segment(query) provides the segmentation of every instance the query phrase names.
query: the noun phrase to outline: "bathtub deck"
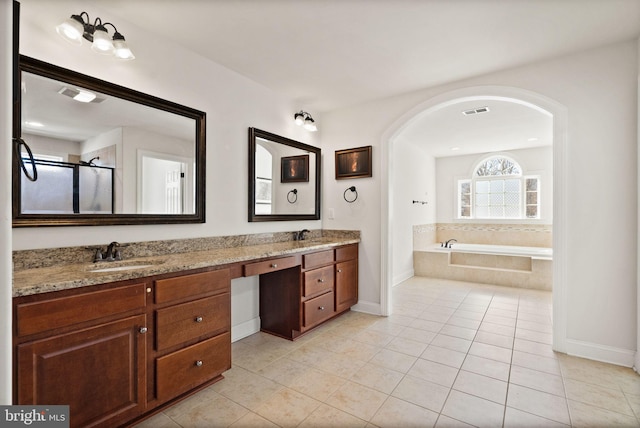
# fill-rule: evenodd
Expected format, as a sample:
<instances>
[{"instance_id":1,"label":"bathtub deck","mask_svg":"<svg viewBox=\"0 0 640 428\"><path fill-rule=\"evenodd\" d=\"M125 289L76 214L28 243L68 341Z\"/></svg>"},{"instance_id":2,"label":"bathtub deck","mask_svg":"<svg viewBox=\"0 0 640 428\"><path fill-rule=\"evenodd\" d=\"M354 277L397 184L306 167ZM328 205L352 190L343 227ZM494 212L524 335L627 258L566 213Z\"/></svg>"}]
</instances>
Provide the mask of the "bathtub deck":
<instances>
[{"instance_id":1,"label":"bathtub deck","mask_svg":"<svg viewBox=\"0 0 640 428\"><path fill-rule=\"evenodd\" d=\"M446 251L433 250L429 251L414 251L414 275L419 276L506 286L551 291L552 287L553 272L551 259L528 256L493 254L483 254L460 251Z\"/></svg>"}]
</instances>

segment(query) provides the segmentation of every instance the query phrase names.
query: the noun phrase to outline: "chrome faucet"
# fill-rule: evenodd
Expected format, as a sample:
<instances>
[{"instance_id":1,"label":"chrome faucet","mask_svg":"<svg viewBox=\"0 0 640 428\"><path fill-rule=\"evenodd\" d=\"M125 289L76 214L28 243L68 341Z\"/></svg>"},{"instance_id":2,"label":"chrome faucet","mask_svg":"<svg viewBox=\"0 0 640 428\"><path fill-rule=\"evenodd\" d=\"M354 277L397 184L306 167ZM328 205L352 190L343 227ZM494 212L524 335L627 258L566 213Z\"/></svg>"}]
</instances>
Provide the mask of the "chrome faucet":
<instances>
[{"instance_id":1,"label":"chrome faucet","mask_svg":"<svg viewBox=\"0 0 640 428\"><path fill-rule=\"evenodd\" d=\"M445 242L441 243L441 247L446 248L452 248L452 243L458 241L455 239L450 239Z\"/></svg>"},{"instance_id":2,"label":"chrome faucet","mask_svg":"<svg viewBox=\"0 0 640 428\"><path fill-rule=\"evenodd\" d=\"M109 244L104 252L99 248L96 251L94 259L94 262L109 261L117 261L122 260L121 252L117 248L124 246L126 246L114 241Z\"/></svg>"},{"instance_id":3,"label":"chrome faucet","mask_svg":"<svg viewBox=\"0 0 640 428\"><path fill-rule=\"evenodd\" d=\"M309 231L308 229L304 229L302 230L294 233L294 240L296 241L300 241L305 240L305 233L308 233Z\"/></svg>"}]
</instances>

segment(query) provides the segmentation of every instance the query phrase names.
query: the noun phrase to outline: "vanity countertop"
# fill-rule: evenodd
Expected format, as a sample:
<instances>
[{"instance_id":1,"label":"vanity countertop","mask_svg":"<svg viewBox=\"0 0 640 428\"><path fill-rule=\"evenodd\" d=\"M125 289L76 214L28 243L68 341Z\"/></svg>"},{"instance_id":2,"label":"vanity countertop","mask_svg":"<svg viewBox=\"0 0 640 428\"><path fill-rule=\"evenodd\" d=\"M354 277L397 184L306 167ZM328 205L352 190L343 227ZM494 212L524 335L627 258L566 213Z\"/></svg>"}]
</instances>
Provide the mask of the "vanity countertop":
<instances>
[{"instance_id":1,"label":"vanity countertop","mask_svg":"<svg viewBox=\"0 0 640 428\"><path fill-rule=\"evenodd\" d=\"M338 246L359 243L361 239L350 237L323 237L318 239L312 239L301 241L289 241L255 245L249 245L172 254L133 258L115 262L65 264L54 266L14 270L13 275L13 297L23 296L82 287L112 282L211 267L288 255L317 250L330 249ZM119 268L121 265L123 270L114 270L103 272L95 272L96 269Z\"/></svg>"}]
</instances>

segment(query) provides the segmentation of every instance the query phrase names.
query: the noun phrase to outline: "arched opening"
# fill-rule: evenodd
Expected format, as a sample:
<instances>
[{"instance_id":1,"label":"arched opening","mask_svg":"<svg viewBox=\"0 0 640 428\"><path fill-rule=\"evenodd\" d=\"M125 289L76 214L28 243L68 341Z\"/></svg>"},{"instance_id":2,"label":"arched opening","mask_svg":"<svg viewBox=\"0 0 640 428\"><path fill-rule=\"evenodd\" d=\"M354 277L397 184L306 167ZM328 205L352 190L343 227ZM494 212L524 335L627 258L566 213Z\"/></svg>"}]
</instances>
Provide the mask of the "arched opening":
<instances>
[{"instance_id":1,"label":"arched opening","mask_svg":"<svg viewBox=\"0 0 640 428\"><path fill-rule=\"evenodd\" d=\"M393 207L397 197L394 185L394 148L404 131L417 121L444 108L469 101L496 100L517 104L552 117L553 161L553 249L554 254L553 273L553 349L566 353L566 274L565 270L566 214L566 159L567 119L566 108L555 101L536 93L518 88L498 86L480 86L451 91L434 97L417 106L403 115L382 136L382 162L383 166L382 189L382 218L381 225L382 253L381 310L383 315L390 315L392 311L392 300L391 293L394 282L393 262L394 250L394 220Z\"/></svg>"}]
</instances>

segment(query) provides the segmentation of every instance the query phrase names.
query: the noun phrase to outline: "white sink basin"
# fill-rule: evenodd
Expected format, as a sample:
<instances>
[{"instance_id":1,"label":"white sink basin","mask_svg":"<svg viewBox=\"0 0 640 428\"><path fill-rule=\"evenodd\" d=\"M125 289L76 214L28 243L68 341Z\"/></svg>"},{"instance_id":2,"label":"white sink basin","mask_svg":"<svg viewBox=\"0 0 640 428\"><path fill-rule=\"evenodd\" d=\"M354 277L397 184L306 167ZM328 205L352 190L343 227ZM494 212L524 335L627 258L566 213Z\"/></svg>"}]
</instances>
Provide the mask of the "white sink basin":
<instances>
[{"instance_id":1,"label":"white sink basin","mask_svg":"<svg viewBox=\"0 0 640 428\"><path fill-rule=\"evenodd\" d=\"M153 264L142 264L138 265L122 266L111 267L99 268L90 270L90 272L104 272L123 271L130 270L147 268L153 266Z\"/></svg>"},{"instance_id":2,"label":"white sink basin","mask_svg":"<svg viewBox=\"0 0 640 428\"><path fill-rule=\"evenodd\" d=\"M165 260L129 260L127 261L103 262L95 263L88 267L87 271L92 273L111 272L125 271L148 268L165 262Z\"/></svg>"}]
</instances>

